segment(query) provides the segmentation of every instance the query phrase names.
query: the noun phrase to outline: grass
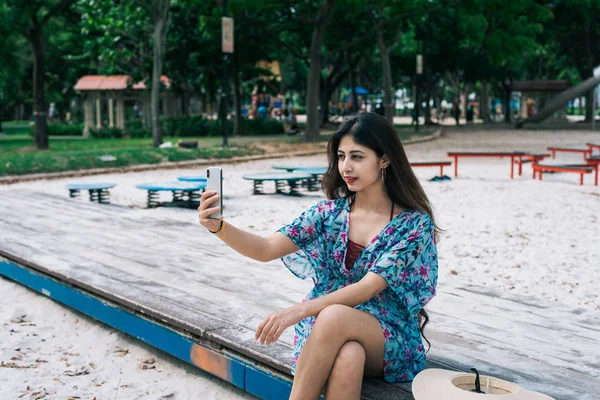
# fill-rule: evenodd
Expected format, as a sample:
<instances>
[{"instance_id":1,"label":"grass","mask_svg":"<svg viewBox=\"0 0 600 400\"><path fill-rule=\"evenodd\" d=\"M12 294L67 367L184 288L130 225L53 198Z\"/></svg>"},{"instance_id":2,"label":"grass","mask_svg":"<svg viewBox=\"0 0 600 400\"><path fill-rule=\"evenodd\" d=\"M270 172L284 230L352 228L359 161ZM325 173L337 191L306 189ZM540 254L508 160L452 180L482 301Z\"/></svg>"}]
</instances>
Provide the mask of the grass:
<instances>
[{"instance_id":1,"label":"grass","mask_svg":"<svg viewBox=\"0 0 600 400\"><path fill-rule=\"evenodd\" d=\"M31 129L28 121L3 121L2 123L3 133L7 135L25 135L29 133Z\"/></svg>"},{"instance_id":2,"label":"grass","mask_svg":"<svg viewBox=\"0 0 600 400\"><path fill-rule=\"evenodd\" d=\"M289 143L300 143L302 138L295 136L236 137L230 139L230 148L217 147L221 145L221 137L184 138L185 141L198 141L199 145L198 149L170 148L153 148L151 139L99 139L59 137L49 137L50 151L37 151L33 145L33 141L30 135L11 135L0 137L0 176L17 175L98 168L122 167L140 164L155 164L166 162L213 158L227 158L247 155L262 154L262 151L251 145L255 141L275 141ZM432 134L434 130L429 127L421 127L419 132L414 132L414 127L406 126L398 126L397 131L402 142L411 138ZM178 142L181 138L165 137L164 142ZM107 155L113 156L115 161L103 161L100 157ZM318 141L328 141L331 135L321 135Z\"/></svg>"},{"instance_id":3,"label":"grass","mask_svg":"<svg viewBox=\"0 0 600 400\"><path fill-rule=\"evenodd\" d=\"M181 161L214 158L229 158L237 156L260 154L263 152L246 143L227 148L218 147L221 141L217 138L204 138L196 139L200 142L200 147L195 149L188 149L176 147L170 148L153 148L151 139L70 139L58 137L50 137L50 151L37 151L32 145L32 139L28 136L10 136L0 138L0 176L53 172L99 168L122 167L140 164L157 164L163 162ZM100 157L106 155L115 156L115 161L103 161ZM174 138L165 138L166 142ZM195 138L185 138L190 141Z\"/></svg>"}]
</instances>

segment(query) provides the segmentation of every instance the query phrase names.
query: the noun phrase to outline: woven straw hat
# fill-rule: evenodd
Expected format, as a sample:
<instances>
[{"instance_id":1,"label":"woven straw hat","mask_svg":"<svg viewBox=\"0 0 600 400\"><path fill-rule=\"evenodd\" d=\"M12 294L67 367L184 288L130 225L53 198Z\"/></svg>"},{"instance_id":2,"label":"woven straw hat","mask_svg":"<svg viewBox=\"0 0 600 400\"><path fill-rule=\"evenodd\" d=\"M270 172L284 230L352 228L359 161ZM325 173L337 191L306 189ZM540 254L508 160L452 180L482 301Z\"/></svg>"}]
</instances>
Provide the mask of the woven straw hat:
<instances>
[{"instance_id":1,"label":"woven straw hat","mask_svg":"<svg viewBox=\"0 0 600 400\"><path fill-rule=\"evenodd\" d=\"M481 390L487 394L476 393L471 391L475 386L475 374L433 368L423 370L414 379L412 385L412 394L416 400L484 400L488 399L499 400L553 400L553 398L543 394L527 390L513 383L496 378L480 375L480 382Z\"/></svg>"}]
</instances>

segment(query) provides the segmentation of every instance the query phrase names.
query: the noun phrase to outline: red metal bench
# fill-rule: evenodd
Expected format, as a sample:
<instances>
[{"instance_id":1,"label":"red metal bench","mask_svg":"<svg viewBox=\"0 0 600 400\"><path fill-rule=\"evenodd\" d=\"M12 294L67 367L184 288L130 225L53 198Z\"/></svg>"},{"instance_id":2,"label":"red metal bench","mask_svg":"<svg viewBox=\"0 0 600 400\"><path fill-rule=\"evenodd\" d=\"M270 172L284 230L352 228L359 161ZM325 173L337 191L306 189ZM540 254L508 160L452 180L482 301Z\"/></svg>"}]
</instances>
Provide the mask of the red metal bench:
<instances>
[{"instance_id":1,"label":"red metal bench","mask_svg":"<svg viewBox=\"0 0 600 400\"><path fill-rule=\"evenodd\" d=\"M448 152L446 156L454 158L454 174L456 178L458 171L458 159L461 157L468 157L491 158L496 158L511 157L511 169L510 176L512 180L514 177L514 168L515 160L518 160L519 170L519 176L522 172L522 159L528 153L520 152Z\"/></svg>"},{"instance_id":2,"label":"red metal bench","mask_svg":"<svg viewBox=\"0 0 600 400\"><path fill-rule=\"evenodd\" d=\"M543 172L565 172L580 173L580 185L583 185L584 174L590 173L595 170L595 166L587 164L571 165L550 165L532 164L533 175L533 179L536 179L536 173L541 181Z\"/></svg>"},{"instance_id":3,"label":"red metal bench","mask_svg":"<svg viewBox=\"0 0 600 400\"><path fill-rule=\"evenodd\" d=\"M596 156L592 156L586 160L588 164L593 165L595 168L595 186L598 186L600 165L600 155Z\"/></svg>"},{"instance_id":4,"label":"red metal bench","mask_svg":"<svg viewBox=\"0 0 600 400\"><path fill-rule=\"evenodd\" d=\"M431 161L429 162L412 162L410 163L411 167L432 167L439 166L440 168L440 177L444 177L443 170L444 166L449 166L453 163L450 161Z\"/></svg>"},{"instance_id":5,"label":"red metal bench","mask_svg":"<svg viewBox=\"0 0 600 400\"><path fill-rule=\"evenodd\" d=\"M548 147L547 150L552 152L552 158L554 159L557 152L565 152L578 153L582 153L585 162L586 158L591 156L592 154L592 150L591 148L585 149L567 148L553 147Z\"/></svg>"},{"instance_id":6,"label":"red metal bench","mask_svg":"<svg viewBox=\"0 0 600 400\"><path fill-rule=\"evenodd\" d=\"M594 149L599 150L600 150L600 144L586 143L590 151L590 157L592 154Z\"/></svg>"}]
</instances>

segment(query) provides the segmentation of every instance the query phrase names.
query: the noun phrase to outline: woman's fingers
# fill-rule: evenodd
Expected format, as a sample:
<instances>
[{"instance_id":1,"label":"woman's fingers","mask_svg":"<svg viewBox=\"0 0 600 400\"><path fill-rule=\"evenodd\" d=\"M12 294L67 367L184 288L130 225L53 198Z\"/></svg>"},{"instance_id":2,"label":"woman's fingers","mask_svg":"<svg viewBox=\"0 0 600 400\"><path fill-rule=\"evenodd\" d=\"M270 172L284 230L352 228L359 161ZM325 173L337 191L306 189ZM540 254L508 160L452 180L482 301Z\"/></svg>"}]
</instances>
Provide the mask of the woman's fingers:
<instances>
[{"instance_id":1,"label":"woman's fingers","mask_svg":"<svg viewBox=\"0 0 600 400\"><path fill-rule=\"evenodd\" d=\"M262 331L267 323L269 322L269 317L267 317L260 323L256 331L255 336L255 340L258 340Z\"/></svg>"},{"instance_id":2,"label":"woman's fingers","mask_svg":"<svg viewBox=\"0 0 600 400\"><path fill-rule=\"evenodd\" d=\"M259 339L260 344L265 344L267 337L268 332L270 331L274 323L273 319L270 319L268 323L266 324L261 333Z\"/></svg>"},{"instance_id":3,"label":"woman's fingers","mask_svg":"<svg viewBox=\"0 0 600 400\"><path fill-rule=\"evenodd\" d=\"M198 208L199 211L206 209L208 206L212 204L218 200L219 196L215 194L205 198L203 193L201 200L200 205ZM213 192L211 193L215 193L217 192Z\"/></svg>"},{"instance_id":4,"label":"woman's fingers","mask_svg":"<svg viewBox=\"0 0 600 400\"><path fill-rule=\"evenodd\" d=\"M273 338L275 334L278 330L280 325L279 323L273 323L271 327L268 332L266 332L265 336L266 340L266 344L269 345L273 343L274 342Z\"/></svg>"},{"instance_id":5,"label":"woman's fingers","mask_svg":"<svg viewBox=\"0 0 600 400\"><path fill-rule=\"evenodd\" d=\"M275 333L272 339L271 343L275 343L279 338L283 332L284 330L285 332L286 327L280 326Z\"/></svg>"}]
</instances>

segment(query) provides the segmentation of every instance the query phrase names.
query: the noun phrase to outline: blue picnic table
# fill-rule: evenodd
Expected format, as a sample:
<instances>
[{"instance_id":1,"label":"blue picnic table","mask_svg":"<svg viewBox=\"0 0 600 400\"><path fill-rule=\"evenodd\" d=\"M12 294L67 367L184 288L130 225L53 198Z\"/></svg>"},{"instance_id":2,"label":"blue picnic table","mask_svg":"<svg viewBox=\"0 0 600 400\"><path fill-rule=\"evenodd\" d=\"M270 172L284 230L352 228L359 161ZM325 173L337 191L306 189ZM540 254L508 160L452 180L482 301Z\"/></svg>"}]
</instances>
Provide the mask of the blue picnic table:
<instances>
[{"instance_id":1,"label":"blue picnic table","mask_svg":"<svg viewBox=\"0 0 600 400\"><path fill-rule=\"evenodd\" d=\"M319 190L319 186L322 180L322 177L326 172L328 168L320 166L304 166L282 165L273 166L274 169L283 170L290 172L298 172L311 174L311 179L303 182L303 186L307 188L310 191L315 191Z\"/></svg>"},{"instance_id":2,"label":"blue picnic table","mask_svg":"<svg viewBox=\"0 0 600 400\"><path fill-rule=\"evenodd\" d=\"M69 195L71 198L80 197L80 190L88 190L90 202L94 202L95 201L101 204L106 204L110 203L110 194L109 190L117 185L114 183L106 183L100 182L98 183L85 183L67 184L66 187L69 191Z\"/></svg>"},{"instance_id":3,"label":"blue picnic table","mask_svg":"<svg viewBox=\"0 0 600 400\"><path fill-rule=\"evenodd\" d=\"M254 189L253 194L264 194L264 186L263 185L265 181L271 181L275 182L275 192L278 194L284 194L297 196L301 194L297 190L302 183L311 179L312 175L307 173L297 172L268 172L264 173L259 173L244 175L243 179L248 180L252 180L254 184ZM285 189L286 185L290 187L286 193Z\"/></svg>"},{"instance_id":4,"label":"blue picnic table","mask_svg":"<svg viewBox=\"0 0 600 400\"><path fill-rule=\"evenodd\" d=\"M200 202L200 197L206 186L206 182L193 182L173 181L175 182L157 183L149 183L136 185L136 188L148 191L147 204L148 208L152 208L160 206L182 206L190 208L195 208L199 206ZM168 191L172 192L172 202L159 202L160 192L163 191Z\"/></svg>"}]
</instances>

